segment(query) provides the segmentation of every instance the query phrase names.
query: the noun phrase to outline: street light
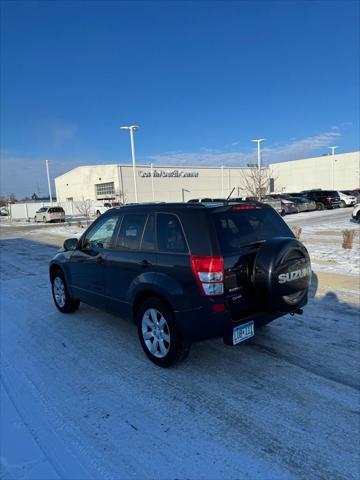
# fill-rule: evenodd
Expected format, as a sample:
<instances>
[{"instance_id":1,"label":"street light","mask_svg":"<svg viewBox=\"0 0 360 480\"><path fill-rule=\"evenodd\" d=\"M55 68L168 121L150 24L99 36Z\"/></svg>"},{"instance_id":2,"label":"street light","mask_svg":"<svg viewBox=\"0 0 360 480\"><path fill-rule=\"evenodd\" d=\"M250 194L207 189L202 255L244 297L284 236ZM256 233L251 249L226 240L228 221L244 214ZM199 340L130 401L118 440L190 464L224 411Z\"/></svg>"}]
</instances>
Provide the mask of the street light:
<instances>
[{"instance_id":1,"label":"street light","mask_svg":"<svg viewBox=\"0 0 360 480\"><path fill-rule=\"evenodd\" d=\"M134 136L134 131L138 130L141 127L134 125L130 125L132 126L124 126L120 127L120 130L129 130L130 134L131 151L132 157L133 174L134 184L135 202L138 203L137 187L136 176L136 164L135 157Z\"/></svg>"},{"instance_id":2,"label":"street light","mask_svg":"<svg viewBox=\"0 0 360 480\"><path fill-rule=\"evenodd\" d=\"M332 156L336 155L335 154L335 149L340 147L337 146L331 146L327 148L331 149L332 153Z\"/></svg>"},{"instance_id":3,"label":"street light","mask_svg":"<svg viewBox=\"0 0 360 480\"><path fill-rule=\"evenodd\" d=\"M47 179L48 182L49 198L51 206L53 205L52 196L51 186L49 170L49 161L47 160L45 160L46 165Z\"/></svg>"},{"instance_id":4,"label":"street light","mask_svg":"<svg viewBox=\"0 0 360 480\"><path fill-rule=\"evenodd\" d=\"M334 173L335 153L335 149L340 147L336 146L330 146L329 149L331 149L332 163L332 189L334 189L334 183L335 185L334 179L335 173Z\"/></svg>"},{"instance_id":5,"label":"street light","mask_svg":"<svg viewBox=\"0 0 360 480\"><path fill-rule=\"evenodd\" d=\"M262 169L261 168L261 157L260 144L266 139L255 139L250 141L257 143L257 156L258 170Z\"/></svg>"}]
</instances>

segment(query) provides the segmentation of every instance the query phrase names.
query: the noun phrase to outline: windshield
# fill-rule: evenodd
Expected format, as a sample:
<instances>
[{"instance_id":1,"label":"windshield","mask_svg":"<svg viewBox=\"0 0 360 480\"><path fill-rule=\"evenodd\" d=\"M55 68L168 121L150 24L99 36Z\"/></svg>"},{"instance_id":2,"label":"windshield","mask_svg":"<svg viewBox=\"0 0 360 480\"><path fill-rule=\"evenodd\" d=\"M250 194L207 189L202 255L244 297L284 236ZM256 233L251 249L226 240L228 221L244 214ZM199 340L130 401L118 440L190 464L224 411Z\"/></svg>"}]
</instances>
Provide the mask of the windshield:
<instances>
[{"instance_id":1,"label":"windshield","mask_svg":"<svg viewBox=\"0 0 360 480\"><path fill-rule=\"evenodd\" d=\"M213 217L221 249L223 254L229 254L236 253L242 246L253 243L270 239L274 237L295 237L290 229L278 214L271 208L254 208L254 209L238 211L230 210L223 212L214 212Z\"/></svg>"}]
</instances>

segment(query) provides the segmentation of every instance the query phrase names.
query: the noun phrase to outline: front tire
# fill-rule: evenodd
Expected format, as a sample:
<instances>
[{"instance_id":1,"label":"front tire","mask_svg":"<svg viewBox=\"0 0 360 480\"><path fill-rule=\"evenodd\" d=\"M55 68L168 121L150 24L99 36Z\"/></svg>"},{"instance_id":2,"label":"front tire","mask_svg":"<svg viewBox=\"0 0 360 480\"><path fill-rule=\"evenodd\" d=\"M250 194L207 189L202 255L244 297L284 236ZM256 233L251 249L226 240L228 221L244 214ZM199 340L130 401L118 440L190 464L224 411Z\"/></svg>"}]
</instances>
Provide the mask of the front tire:
<instances>
[{"instance_id":1,"label":"front tire","mask_svg":"<svg viewBox=\"0 0 360 480\"><path fill-rule=\"evenodd\" d=\"M68 290L63 272L61 270L57 270L51 277L52 293L55 305L61 313L72 313L78 309L81 301L71 298Z\"/></svg>"},{"instance_id":2,"label":"front tire","mask_svg":"<svg viewBox=\"0 0 360 480\"><path fill-rule=\"evenodd\" d=\"M342 200L340 203L340 207L343 208L345 208L347 206L345 202L345 201Z\"/></svg>"},{"instance_id":3,"label":"front tire","mask_svg":"<svg viewBox=\"0 0 360 480\"><path fill-rule=\"evenodd\" d=\"M142 303L136 314L136 318L140 343L145 353L152 362L161 367L169 367L185 359L189 352L190 346L181 336L172 311L166 304L156 297L153 297L146 300Z\"/></svg>"}]
</instances>

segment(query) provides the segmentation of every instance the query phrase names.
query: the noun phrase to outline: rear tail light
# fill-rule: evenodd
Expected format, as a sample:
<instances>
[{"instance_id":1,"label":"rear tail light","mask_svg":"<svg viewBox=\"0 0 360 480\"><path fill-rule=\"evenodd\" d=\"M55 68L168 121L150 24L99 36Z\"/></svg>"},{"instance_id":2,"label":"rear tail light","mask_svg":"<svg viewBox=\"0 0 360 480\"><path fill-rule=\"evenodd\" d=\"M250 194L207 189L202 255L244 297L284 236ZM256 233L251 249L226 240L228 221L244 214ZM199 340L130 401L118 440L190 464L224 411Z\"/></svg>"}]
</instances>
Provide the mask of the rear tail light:
<instances>
[{"instance_id":1,"label":"rear tail light","mask_svg":"<svg viewBox=\"0 0 360 480\"><path fill-rule=\"evenodd\" d=\"M209 296L223 295L224 291L224 285L223 281L224 277L224 273L223 258L218 256L191 256L191 266L202 295Z\"/></svg>"},{"instance_id":2,"label":"rear tail light","mask_svg":"<svg viewBox=\"0 0 360 480\"><path fill-rule=\"evenodd\" d=\"M332 197L326 197L326 201L329 203L331 203L332 199Z\"/></svg>"},{"instance_id":3,"label":"rear tail light","mask_svg":"<svg viewBox=\"0 0 360 480\"><path fill-rule=\"evenodd\" d=\"M236 210L237 211L241 210L245 210L256 209L257 208L256 205L234 205L236 206L232 207L232 210Z\"/></svg>"}]
</instances>

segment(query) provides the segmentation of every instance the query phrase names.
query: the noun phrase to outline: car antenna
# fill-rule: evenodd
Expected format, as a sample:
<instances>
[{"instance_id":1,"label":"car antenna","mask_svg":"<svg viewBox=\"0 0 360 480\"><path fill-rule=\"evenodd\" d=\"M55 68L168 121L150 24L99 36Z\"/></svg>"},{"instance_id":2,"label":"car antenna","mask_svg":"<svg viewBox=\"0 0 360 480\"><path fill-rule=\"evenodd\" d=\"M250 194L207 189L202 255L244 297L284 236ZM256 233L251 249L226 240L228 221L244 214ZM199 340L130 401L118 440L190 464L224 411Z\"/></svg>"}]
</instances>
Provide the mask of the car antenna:
<instances>
[{"instance_id":1,"label":"car antenna","mask_svg":"<svg viewBox=\"0 0 360 480\"><path fill-rule=\"evenodd\" d=\"M226 199L226 201L228 201L233 193L235 189L235 187L234 187Z\"/></svg>"}]
</instances>

